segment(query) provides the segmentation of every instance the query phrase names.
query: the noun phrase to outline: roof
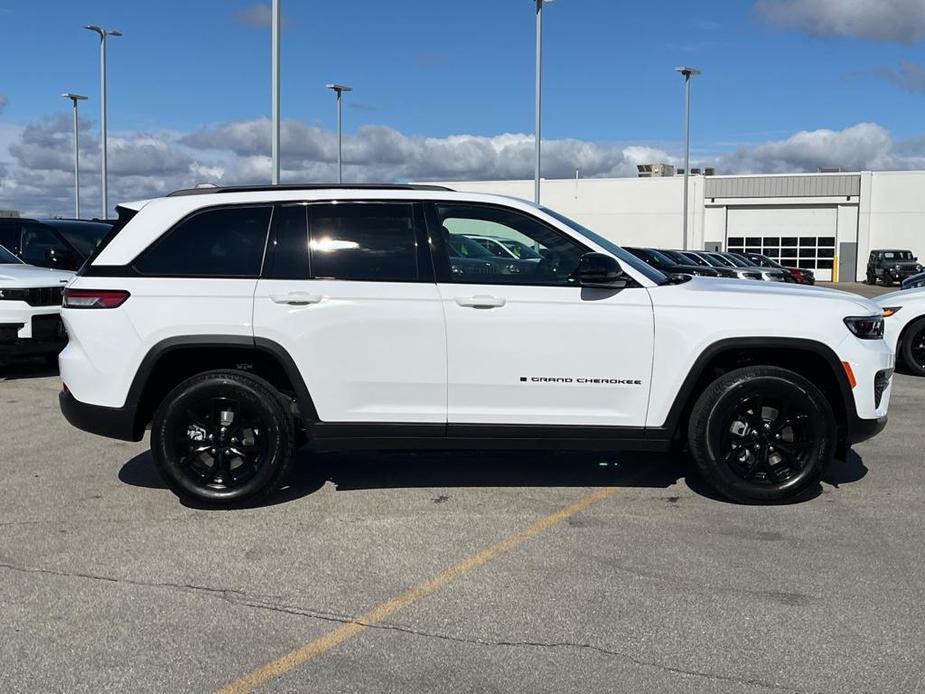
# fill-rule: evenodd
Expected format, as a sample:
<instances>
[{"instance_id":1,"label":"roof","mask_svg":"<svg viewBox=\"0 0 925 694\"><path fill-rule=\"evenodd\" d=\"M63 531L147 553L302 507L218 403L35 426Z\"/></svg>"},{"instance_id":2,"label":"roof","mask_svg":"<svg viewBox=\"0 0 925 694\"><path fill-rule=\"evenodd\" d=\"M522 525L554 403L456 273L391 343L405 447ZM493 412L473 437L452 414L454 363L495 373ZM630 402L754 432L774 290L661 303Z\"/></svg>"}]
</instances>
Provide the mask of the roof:
<instances>
[{"instance_id":1,"label":"roof","mask_svg":"<svg viewBox=\"0 0 925 694\"><path fill-rule=\"evenodd\" d=\"M236 186L211 186L189 189L182 189L169 193L168 197L230 193L270 191L327 190L413 190L452 191L447 186L426 184L352 184L307 183L303 184L250 185Z\"/></svg>"}]
</instances>

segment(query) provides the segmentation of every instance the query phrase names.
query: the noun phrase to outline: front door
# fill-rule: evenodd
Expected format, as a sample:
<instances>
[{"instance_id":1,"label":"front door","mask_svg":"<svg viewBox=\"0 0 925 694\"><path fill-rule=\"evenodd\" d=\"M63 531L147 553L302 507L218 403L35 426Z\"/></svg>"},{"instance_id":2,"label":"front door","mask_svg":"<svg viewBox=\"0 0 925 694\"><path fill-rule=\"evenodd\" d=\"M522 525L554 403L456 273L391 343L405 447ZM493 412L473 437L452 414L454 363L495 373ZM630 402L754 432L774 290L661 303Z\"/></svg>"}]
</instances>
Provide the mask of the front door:
<instances>
[{"instance_id":1,"label":"front door","mask_svg":"<svg viewBox=\"0 0 925 694\"><path fill-rule=\"evenodd\" d=\"M446 315L448 368L448 423L455 424L562 425L644 427L652 365L653 337L653 310L647 290L638 286L617 290L580 288L569 278L581 255L591 250L575 238L524 212L496 205L446 203L429 206L428 219L438 272L438 286ZM511 252L502 254L499 245Z\"/></svg>"},{"instance_id":2,"label":"front door","mask_svg":"<svg viewBox=\"0 0 925 694\"><path fill-rule=\"evenodd\" d=\"M273 340L285 348L297 364L322 422L446 423L446 350L443 311L434 280L420 205L401 202L376 203L342 202L283 205L276 207L264 272L256 288L254 307L254 336Z\"/></svg>"}]
</instances>

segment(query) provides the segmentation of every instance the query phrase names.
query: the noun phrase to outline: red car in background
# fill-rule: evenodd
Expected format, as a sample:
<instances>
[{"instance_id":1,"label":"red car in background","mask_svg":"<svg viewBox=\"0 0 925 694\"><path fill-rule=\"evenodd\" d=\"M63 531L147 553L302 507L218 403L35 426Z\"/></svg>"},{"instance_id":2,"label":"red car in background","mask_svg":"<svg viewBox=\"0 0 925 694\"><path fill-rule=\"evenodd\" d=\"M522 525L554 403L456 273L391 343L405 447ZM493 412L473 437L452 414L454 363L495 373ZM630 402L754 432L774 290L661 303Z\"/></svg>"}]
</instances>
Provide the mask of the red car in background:
<instances>
[{"instance_id":1,"label":"red car in background","mask_svg":"<svg viewBox=\"0 0 925 694\"><path fill-rule=\"evenodd\" d=\"M810 270L790 267L785 266L774 260L762 254L746 253L734 253L734 255L740 256L762 267L778 269L782 269L786 271L790 274L791 281L801 284L814 285L815 281L814 273Z\"/></svg>"}]
</instances>

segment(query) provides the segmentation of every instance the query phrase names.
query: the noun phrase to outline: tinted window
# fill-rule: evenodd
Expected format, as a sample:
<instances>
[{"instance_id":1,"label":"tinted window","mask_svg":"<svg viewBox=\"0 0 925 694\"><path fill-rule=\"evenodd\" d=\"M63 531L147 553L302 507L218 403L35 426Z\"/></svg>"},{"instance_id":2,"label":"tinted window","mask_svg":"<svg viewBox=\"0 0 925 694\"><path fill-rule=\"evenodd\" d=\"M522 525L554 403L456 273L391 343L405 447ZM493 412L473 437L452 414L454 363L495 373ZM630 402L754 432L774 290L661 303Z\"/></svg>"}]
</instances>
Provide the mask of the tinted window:
<instances>
[{"instance_id":1,"label":"tinted window","mask_svg":"<svg viewBox=\"0 0 925 694\"><path fill-rule=\"evenodd\" d=\"M142 255L134 265L141 273L177 276L224 277L257 277L260 272L272 207L232 207L199 212L179 223Z\"/></svg>"},{"instance_id":2,"label":"tinted window","mask_svg":"<svg viewBox=\"0 0 925 694\"><path fill-rule=\"evenodd\" d=\"M21 264L21 261L9 251L1 245L0 247L0 264Z\"/></svg>"},{"instance_id":3,"label":"tinted window","mask_svg":"<svg viewBox=\"0 0 925 694\"><path fill-rule=\"evenodd\" d=\"M309 205L310 233L310 268L312 278L366 281L418 281L418 257L412 205L404 203L374 203L352 204L351 203ZM476 248L487 253L477 244L472 243Z\"/></svg>"},{"instance_id":4,"label":"tinted window","mask_svg":"<svg viewBox=\"0 0 925 694\"><path fill-rule=\"evenodd\" d=\"M16 223L3 223L3 220L0 220L0 245L4 246L11 251L16 251L19 247L20 224Z\"/></svg>"},{"instance_id":5,"label":"tinted window","mask_svg":"<svg viewBox=\"0 0 925 694\"><path fill-rule=\"evenodd\" d=\"M38 224L24 224L23 229L21 247L21 256L25 263L42 266L52 266L54 261L50 258L55 255L62 257L68 254L68 249L52 229Z\"/></svg>"},{"instance_id":6,"label":"tinted window","mask_svg":"<svg viewBox=\"0 0 925 694\"><path fill-rule=\"evenodd\" d=\"M111 230L113 225L87 222L82 223L76 222L47 222L50 226L54 226L57 230L84 258L90 255L100 242Z\"/></svg>"},{"instance_id":7,"label":"tinted window","mask_svg":"<svg viewBox=\"0 0 925 694\"><path fill-rule=\"evenodd\" d=\"M263 277L275 279L306 279L310 278L307 215L307 205L276 207L273 222L274 231L267 257L267 265L264 269Z\"/></svg>"},{"instance_id":8,"label":"tinted window","mask_svg":"<svg viewBox=\"0 0 925 694\"><path fill-rule=\"evenodd\" d=\"M505 208L474 205L437 205L439 229L450 267L452 281L456 282L566 286L572 286L571 274L577 267L579 259L588 250L579 243L530 216ZM495 255L473 240L477 237L515 241L535 252L522 259L509 255L502 257Z\"/></svg>"}]
</instances>

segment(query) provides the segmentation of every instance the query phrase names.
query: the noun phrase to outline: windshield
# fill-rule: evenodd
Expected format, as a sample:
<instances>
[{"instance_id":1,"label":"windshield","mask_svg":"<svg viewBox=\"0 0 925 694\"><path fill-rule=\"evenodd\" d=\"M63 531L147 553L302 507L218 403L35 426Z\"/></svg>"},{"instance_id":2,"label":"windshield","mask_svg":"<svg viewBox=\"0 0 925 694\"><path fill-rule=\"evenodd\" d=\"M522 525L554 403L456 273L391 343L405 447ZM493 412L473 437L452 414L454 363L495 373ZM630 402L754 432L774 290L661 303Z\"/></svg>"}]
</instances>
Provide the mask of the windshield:
<instances>
[{"instance_id":1,"label":"windshield","mask_svg":"<svg viewBox=\"0 0 925 694\"><path fill-rule=\"evenodd\" d=\"M887 251L883 252L883 257L885 260L906 261L912 261L913 257L911 251Z\"/></svg>"},{"instance_id":2,"label":"windshield","mask_svg":"<svg viewBox=\"0 0 925 694\"><path fill-rule=\"evenodd\" d=\"M14 255L8 250L4 247L0 245L0 264L22 264L22 261Z\"/></svg>"},{"instance_id":3,"label":"windshield","mask_svg":"<svg viewBox=\"0 0 925 694\"><path fill-rule=\"evenodd\" d=\"M101 241L111 229L111 225L107 224L88 223L77 223L63 222L57 223L53 220L46 220L44 223L55 228L78 252L84 258L90 255Z\"/></svg>"},{"instance_id":4,"label":"windshield","mask_svg":"<svg viewBox=\"0 0 925 694\"><path fill-rule=\"evenodd\" d=\"M479 243L471 239L464 236L450 234L449 241L453 256L467 258L473 257L476 258L495 258L496 256L485 248Z\"/></svg>"},{"instance_id":5,"label":"windshield","mask_svg":"<svg viewBox=\"0 0 925 694\"><path fill-rule=\"evenodd\" d=\"M725 261L726 260L730 263L735 266L742 267L753 267L754 264L746 261L734 254L728 254L721 256Z\"/></svg>"},{"instance_id":6,"label":"windshield","mask_svg":"<svg viewBox=\"0 0 925 694\"><path fill-rule=\"evenodd\" d=\"M581 235L599 245L627 265L657 284L667 283L668 279L665 274L654 268L625 250L613 242L570 219L546 207L539 207L542 211L566 225Z\"/></svg>"},{"instance_id":7,"label":"windshield","mask_svg":"<svg viewBox=\"0 0 925 694\"><path fill-rule=\"evenodd\" d=\"M498 242L503 245L516 257L520 259L540 259L542 256L536 251L525 244L517 240L499 239Z\"/></svg>"},{"instance_id":8,"label":"windshield","mask_svg":"<svg viewBox=\"0 0 925 694\"><path fill-rule=\"evenodd\" d=\"M728 267L733 264L726 262L718 257L708 254L704 254L698 256L714 267Z\"/></svg>"}]
</instances>

